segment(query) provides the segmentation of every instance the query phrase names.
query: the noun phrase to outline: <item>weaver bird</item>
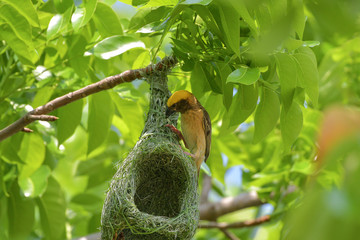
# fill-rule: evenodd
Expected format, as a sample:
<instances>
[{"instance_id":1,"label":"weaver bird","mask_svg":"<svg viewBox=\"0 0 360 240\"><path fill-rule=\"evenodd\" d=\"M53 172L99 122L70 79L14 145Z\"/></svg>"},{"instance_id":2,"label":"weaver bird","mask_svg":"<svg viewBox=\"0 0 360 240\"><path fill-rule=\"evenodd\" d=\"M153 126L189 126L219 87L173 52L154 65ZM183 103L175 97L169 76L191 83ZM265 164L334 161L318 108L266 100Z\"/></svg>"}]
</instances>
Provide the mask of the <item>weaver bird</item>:
<instances>
[{"instance_id":1,"label":"weaver bird","mask_svg":"<svg viewBox=\"0 0 360 240\"><path fill-rule=\"evenodd\" d=\"M184 141L185 147L189 149L191 153L184 152L194 158L198 171L199 172L200 167L203 161L206 161L208 157L210 152L211 136L211 121L208 113L196 98L193 94L185 90L180 90L171 95L167 102L167 108L166 115L168 116L175 112L181 112L181 127L182 133L173 126L171 125L165 125L173 131Z\"/></svg>"}]
</instances>

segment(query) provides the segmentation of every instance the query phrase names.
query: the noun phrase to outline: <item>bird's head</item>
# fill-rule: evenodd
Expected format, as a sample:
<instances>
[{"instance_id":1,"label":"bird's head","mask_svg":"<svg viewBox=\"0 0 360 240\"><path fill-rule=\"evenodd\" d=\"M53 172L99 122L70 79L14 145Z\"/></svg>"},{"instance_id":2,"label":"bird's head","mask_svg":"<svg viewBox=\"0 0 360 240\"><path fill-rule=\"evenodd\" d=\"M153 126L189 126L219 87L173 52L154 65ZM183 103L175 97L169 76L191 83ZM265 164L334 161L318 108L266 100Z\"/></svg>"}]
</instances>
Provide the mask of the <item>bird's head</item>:
<instances>
[{"instance_id":1,"label":"bird's head","mask_svg":"<svg viewBox=\"0 0 360 240\"><path fill-rule=\"evenodd\" d=\"M168 108L165 115L169 116L175 112L185 113L187 110L191 109L195 106L196 106L197 101L194 95L191 93L185 90L181 90L177 91L171 95L167 102L167 106Z\"/></svg>"}]
</instances>

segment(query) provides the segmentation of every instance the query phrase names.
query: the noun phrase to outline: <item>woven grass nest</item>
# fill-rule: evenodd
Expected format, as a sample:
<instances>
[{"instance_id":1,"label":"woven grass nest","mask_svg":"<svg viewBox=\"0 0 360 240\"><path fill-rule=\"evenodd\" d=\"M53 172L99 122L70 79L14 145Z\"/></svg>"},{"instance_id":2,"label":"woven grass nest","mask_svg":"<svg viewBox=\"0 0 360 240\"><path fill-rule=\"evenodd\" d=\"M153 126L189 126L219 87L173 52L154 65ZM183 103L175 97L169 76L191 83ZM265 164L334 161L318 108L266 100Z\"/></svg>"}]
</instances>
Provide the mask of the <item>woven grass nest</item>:
<instances>
[{"instance_id":1,"label":"woven grass nest","mask_svg":"<svg viewBox=\"0 0 360 240\"><path fill-rule=\"evenodd\" d=\"M177 115L170 120L165 117L166 102L170 94L167 87L167 72L163 71L154 74L147 79L150 84L151 95L149 111L144 129L139 140L133 149L123 161L119 163L118 169L111 182L102 211L101 228L101 239L106 240L112 240L116 236L122 235L125 240L141 239L162 240L182 240L191 239L195 233L199 218L199 199L197 191L197 171L194 161L184 154L175 135L164 125L169 124L176 125Z\"/></svg>"}]
</instances>

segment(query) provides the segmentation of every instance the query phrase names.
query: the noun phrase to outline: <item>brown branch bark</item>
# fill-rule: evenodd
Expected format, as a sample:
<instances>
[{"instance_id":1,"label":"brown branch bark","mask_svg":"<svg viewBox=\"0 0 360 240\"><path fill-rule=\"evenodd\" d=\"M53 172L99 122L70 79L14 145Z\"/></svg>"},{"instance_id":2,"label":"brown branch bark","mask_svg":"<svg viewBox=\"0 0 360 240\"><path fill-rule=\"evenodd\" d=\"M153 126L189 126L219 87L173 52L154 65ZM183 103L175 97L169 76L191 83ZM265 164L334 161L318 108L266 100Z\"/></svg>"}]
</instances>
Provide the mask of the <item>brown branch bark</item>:
<instances>
[{"instance_id":1,"label":"brown branch bark","mask_svg":"<svg viewBox=\"0 0 360 240\"><path fill-rule=\"evenodd\" d=\"M46 115L54 110L63 106L70 103L98 92L112 88L119 84L126 82L130 82L136 79L151 75L155 72L161 71L165 71L168 69L173 67L177 62L174 57L167 57L155 65L150 65L144 68L140 69L132 70L128 70L120 74L113 76L108 77L104 79L80 89L69 93L59 97L29 112L24 116L15 122L1 130L0 131L0 142L3 140L20 131L24 131L28 132L25 127L26 126L34 121L39 120L43 120L50 121L45 118L56 120L54 116L49 116ZM39 117L41 116L46 116L48 117ZM42 118L44 119L37 119Z\"/></svg>"},{"instance_id":2,"label":"brown branch bark","mask_svg":"<svg viewBox=\"0 0 360 240\"><path fill-rule=\"evenodd\" d=\"M242 209L254 206L258 206L266 203L259 199L257 192L253 191L248 193L243 193L235 197L228 197L224 198L218 202L213 203L211 202L200 205L200 219L203 220L215 221L219 217L226 214Z\"/></svg>"},{"instance_id":3,"label":"brown branch bark","mask_svg":"<svg viewBox=\"0 0 360 240\"><path fill-rule=\"evenodd\" d=\"M200 204L203 204L209 201L208 200L209 193L212 187L212 178L206 174L204 172L203 174L202 187L202 191L200 197Z\"/></svg>"},{"instance_id":4,"label":"brown branch bark","mask_svg":"<svg viewBox=\"0 0 360 240\"><path fill-rule=\"evenodd\" d=\"M198 228L215 228L222 229L237 228L241 228L255 226L259 225L268 221L271 219L269 215L264 215L266 216L263 216L253 220L249 220L241 222L230 223L222 222L213 222L203 223L199 224Z\"/></svg>"}]
</instances>

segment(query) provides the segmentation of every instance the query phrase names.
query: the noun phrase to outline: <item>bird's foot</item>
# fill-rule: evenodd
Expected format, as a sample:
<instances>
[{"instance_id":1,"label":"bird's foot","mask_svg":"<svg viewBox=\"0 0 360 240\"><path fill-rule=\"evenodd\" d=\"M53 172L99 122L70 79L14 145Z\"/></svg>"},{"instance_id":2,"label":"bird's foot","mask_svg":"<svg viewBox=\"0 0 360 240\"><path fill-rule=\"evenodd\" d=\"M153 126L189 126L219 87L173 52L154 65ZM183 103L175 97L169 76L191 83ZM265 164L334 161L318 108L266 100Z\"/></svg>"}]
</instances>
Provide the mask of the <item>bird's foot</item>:
<instances>
[{"instance_id":1,"label":"bird's foot","mask_svg":"<svg viewBox=\"0 0 360 240\"><path fill-rule=\"evenodd\" d=\"M185 147L187 147L187 145L183 135L180 130L178 130L175 126L168 124L166 124L165 127L167 127L178 136L178 138L184 142Z\"/></svg>"}]
</instances>

